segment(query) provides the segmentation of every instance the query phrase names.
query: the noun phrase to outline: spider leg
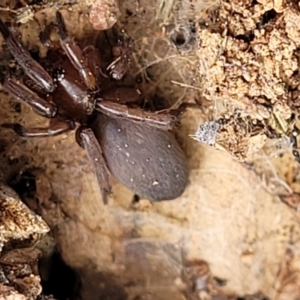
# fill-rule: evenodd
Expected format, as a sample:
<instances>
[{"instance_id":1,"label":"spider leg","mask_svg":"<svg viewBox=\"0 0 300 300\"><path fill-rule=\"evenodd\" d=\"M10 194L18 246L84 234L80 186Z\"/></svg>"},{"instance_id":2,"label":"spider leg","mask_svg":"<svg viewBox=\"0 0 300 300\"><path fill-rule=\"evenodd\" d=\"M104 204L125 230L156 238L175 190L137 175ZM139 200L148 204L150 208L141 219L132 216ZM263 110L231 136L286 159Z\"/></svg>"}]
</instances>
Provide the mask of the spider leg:
<instances>
[{"instance_id":1,"label":"spider leg","mask_svg":"<svg viewBox=\"0 0 300 300\"><path fill-rule=\"evenodd\" d=\"M109 72L110 77L116 80L121 80L127 72L129 64L130 64L131 58L133 51L134 46L133 41L131 38L124 36L119 38L117 45L113 46L112 50L114 57L115 55L115 60L107 67L107 71Z\"/></svg>"},{"instance_id":2,"label":"spider leg","mask_svg":"<svg viewBox=\"0 0 300 300\"><path fill-rule=\"evenodd\" d=\"M85 47L82 52L83 56L86 58L89 69L91 70L95 77L96 78L105 77L103 78L108 78L108 77L101 69L101 64L99 56L99 53L96 48L92 45L89 45Z\"/></svg>"},{"instance_id":3,"label":"spider leg","mask_svg":"<svg viewBox=\"0 0 300 300\"><path fill-rule=\"evenodd\" d=\"M72 121L64 120L64 121L56 119L52 119L48 127L44 127L28 128L24 127L18 123L2 124L1 127L13 129L12 130L20 136L23 137L29 138L40 137L46 137L55 136L66 132L74 129L75 127L74 123Z\"/></svg>"},{"instance_id":4,"label":"spider leg","mask_svg":"<svg viewBox=\"0 0 300 300\"><path fill-rule=\"evenodd\" d=\"M102 93L101 94L101 101L108 101L120 103L120 104L133 103L137 102L141 94L141 92L137 89L135 89L127 87L117 87L108 90Z\"/></svg>"},{"instance_id":5,"label":"spider leg","mask_svg":"<svg viewBox=\"0 0 300 300\"><path fill-rule=\"evenodd\" d=\"M129 108L125 105L120 104L109 101L97 101L96 104L95 109L100 112L112 118L127 118L134 122L139 123L144 123L154 127L159 128L164 130L168 130L172 129L177 122L177 118L175 116L168 114L160 114L153 112L148 112L143 110L139 108Z\"/></svg>"},{"instance_id":6,"label":"spider leg","mask_svg":"<svg viewBox=\"0 0 300 300\"><path fill-rule=\"evenodd\" d=\"M8 49L18 63L22 68L28 77L32 79L35 83L49 93L53 92L55 88L55 84L52 78L40 64L33 59L28 51L24 49L20 43L0 18L0 30L5 40Z\"/></svg>"},{"instance_id":7,"label":"spider leg","mask_svg":"<svg viewBox=\"0 0 300 300\"><path fill-rule=\"evenodd\" d=\"M89 158L93 165L95 173L101 189L104 204L107 204L107 194L111 193L111 188L109 176L109 172L104 158L102 152L100 145L93 132L90 128L84 128L80 127L75 135L78 137L78 142L87 152Z\"/></svg>"},{"instance_id":8,"label":"spider leg","mask_svg":"<svg viewBox=\"0 0 300 300\"><path fill-rule=\"evenodd\" d=\"M29 105L39 114L46 117L52 118L56 115L57 111L57 108L55 104L52 104L41 98L35 93L25 86L25 85L18 81L12 78L7 78L9 79L6 79L3 85L3 89L10 94L20 100Z\"/></svg>"},{"instance_id":9,"label":"spider leg","mask_svg":"<svg viewBox=\"0 0 300 300\"><path fill-rule=\"evenodd\" d=\"M201 109L200 105L196 103L182 103L178 108L174 109L167 109L157 112L148 112L143 110L139 108L128 108L124 103L133 103L137 101L140 95L139 91L135 89L124 87L117 87L119 88L112 89L102 93L101 98L97 99L95 109L100 112L112 118L129 118L134 122L139 123L144 122L151 126L159 128L166 130L172 129L172 127L178 123L178 116L182 113L189 108L197 109Z\"/></svg>"},{"instance_id":10,"label":"spider leg","mask_svg":"<svg viewBox=\"0 0 300 300\"><path fill-rule=\"evenodd\" d=\"M73 38L69 37L63 17L61 13L58 10L56 13L56 18L58 25L58 29L60 37L60 42L61 46L65 52L73 66L74 66L79 73L82 79L89 90L93 90L97 89L97 84L96 80L94 76L89 68L85 58L80 48L75 42Z\"/></svg>"}]
</instances>

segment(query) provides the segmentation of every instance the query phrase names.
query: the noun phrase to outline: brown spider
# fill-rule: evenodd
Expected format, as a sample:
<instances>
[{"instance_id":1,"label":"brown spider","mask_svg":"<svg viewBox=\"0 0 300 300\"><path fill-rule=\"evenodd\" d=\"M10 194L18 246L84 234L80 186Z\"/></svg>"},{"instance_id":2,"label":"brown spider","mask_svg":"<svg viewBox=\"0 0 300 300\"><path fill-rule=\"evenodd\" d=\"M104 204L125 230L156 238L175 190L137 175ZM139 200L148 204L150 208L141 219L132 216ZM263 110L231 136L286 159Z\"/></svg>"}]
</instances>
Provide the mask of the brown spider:
<instances>
[{"instance_id":1,"label":"brown spider","mask_svg":"<svg viewBox=\"0 0 300 300\"><path fill-rule=\"evenodd\" d=\"M182 194L188 182L188 172L183 152L173 136L169 131L174 124L176 118L170 114L164 113L160 114L146 111L129 105L135 102L139 95L135 89L124 87L117 87L105 91L103 87L99 88L101 73L98 58L98 52L93 46L89 46L82 51L73 38L69 36L61 12L56 12L56 20L60 39L58 48L50 47L46 59L34 60L27 50L26 51L7 26L0 19L0 30L5 40L8 49L25 73L25 78L21 81L11 77L7 78L3 85L4 90L21 101L32 107L37 113L51 119L49 126L44 128L26 128L19 124L2 124L7 128L11 128L19 135L26 138L35 137L47 137L61 134L77 128L76 135L77 141L86 151L95 171L105 201L107 193L111 193L110 173L120 182L140 196L155 201L175 199ZM122 78L126 71L132 50L128 39L124 46L120 45L114 49L119 56L108 68L110 77L116 79Z\"/></svg>"}]
</instances>

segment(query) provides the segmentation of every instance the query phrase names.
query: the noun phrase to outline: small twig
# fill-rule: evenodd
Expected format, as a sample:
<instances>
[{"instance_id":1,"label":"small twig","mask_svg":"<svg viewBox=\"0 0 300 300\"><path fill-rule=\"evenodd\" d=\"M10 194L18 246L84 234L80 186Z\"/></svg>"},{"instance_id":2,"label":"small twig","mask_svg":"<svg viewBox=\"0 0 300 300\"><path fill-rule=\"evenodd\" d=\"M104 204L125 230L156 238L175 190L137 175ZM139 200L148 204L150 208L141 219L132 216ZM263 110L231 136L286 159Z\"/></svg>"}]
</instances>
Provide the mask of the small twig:
<instances>
[{"instance_id":1,"label":"small twig","mask_svg":"<svg viewBox=\"0 0 300 300\"><path fill-rule=\"evenodd\" d=\"M178 81L171 80L171 83L179 85L179 86L193 89L201 91L202 90L198 87L193 86L180 82L176 82Z\"/></svg>"}]
</instances>

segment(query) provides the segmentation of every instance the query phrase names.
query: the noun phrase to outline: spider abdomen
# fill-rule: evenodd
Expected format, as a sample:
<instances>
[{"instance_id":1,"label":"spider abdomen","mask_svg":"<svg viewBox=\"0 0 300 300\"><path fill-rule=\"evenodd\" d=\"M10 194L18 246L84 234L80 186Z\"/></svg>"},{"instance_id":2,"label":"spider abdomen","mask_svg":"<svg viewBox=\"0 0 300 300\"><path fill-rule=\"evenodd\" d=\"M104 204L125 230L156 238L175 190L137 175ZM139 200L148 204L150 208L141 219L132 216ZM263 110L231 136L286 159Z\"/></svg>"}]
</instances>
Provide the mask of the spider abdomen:
<instances>
[{"instance_id":1,"label":"spider abdomen","mask_svg":"<svg viewBox=\"0 0 300 300\"><path fill-rule=\"evenodd\" d=\"M186 188L188 181L188 171L184 154L174 137L170 132L152 127L143 123L139 124L123 119L114 119L101 115L97 119L93 127L94 132L101 146L109 170L114 177L121 183L141 197L154 201L171 200L180 196Z\"/></svg>"}]
</instances>

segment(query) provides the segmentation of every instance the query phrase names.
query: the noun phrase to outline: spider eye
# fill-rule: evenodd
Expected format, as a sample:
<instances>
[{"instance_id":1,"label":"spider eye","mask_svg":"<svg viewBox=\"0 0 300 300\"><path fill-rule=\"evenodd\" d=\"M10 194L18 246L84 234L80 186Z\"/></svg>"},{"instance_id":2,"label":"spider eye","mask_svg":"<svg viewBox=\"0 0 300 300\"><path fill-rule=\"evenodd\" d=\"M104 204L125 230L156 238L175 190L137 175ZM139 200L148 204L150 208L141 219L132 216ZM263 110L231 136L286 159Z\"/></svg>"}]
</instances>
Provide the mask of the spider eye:
<instances>
[{"instance_id":1,"label":"spider eye","mask_svg":"<svg viewBox=\"0 0 300 300\"><path fill-rule=\"evenodd\" d=\"M65 70L63 68L59 67L60 68L56 68L53 73L53 78L55 82L58 82L64 79L65 74Z\"/></svg>"}]
</instances>

